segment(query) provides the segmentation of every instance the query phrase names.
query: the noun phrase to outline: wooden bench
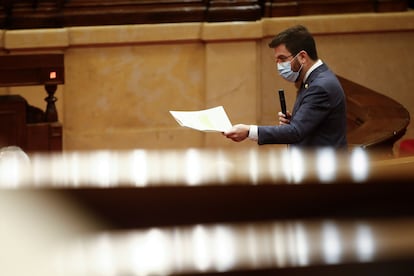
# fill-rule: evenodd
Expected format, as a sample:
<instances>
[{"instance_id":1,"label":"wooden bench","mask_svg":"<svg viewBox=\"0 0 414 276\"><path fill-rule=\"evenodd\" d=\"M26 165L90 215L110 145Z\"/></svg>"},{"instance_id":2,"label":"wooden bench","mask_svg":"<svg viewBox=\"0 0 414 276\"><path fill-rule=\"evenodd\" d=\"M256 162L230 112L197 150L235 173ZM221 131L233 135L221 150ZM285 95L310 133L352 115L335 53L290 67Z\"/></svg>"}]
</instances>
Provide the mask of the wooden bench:
<instances>
[{"instance_id":1,"label":"wooden bench","mask_svg":"<svg viewBox=\"0 0 414 276\"><path fill-rule=\"evenodd\" d=\"M295 16L315 14L326 14L349 13L406 11L408 7L407 0L303 0L296 1L282 0L155 0L57 0L9 0L0 2L0 29L16 29L49 28L76 26L135 24L175 23L182 22L210 22L233 21L252 21L267 17Z\"/></svg>"},{"instance_id":2,"label":"wooden bench","mask_svg":"<svg viewBox=\"0 0 414 276\"><path fill-rule=\"evenodd\" d=\"M348 144L352 147L359 146L374 151L382 151L391 155L394 143L402 137L405 133L410 120L410 115L407 110L403 105L392 99L373 90L351 81L340 76L338 77L345 91L347 99L348 139Z\"/></svg>"}]
</instances>

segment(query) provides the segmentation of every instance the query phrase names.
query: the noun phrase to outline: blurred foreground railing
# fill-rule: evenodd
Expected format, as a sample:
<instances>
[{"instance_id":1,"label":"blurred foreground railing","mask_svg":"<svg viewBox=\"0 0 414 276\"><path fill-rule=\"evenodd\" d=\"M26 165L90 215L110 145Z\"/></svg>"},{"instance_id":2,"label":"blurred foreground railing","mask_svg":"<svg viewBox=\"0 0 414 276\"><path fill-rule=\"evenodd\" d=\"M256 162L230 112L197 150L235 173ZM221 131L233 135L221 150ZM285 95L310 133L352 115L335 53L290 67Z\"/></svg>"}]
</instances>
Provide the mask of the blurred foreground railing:
<instances>
[{"instance_id":1,"label":"blurred foreground railing","mask_svg":"<svg viewBox=\"0 0 414 276\"><path fill-rule=\"evenodd\" d=\"M16 147L3 148L0 157L0 182L2 187L74 187L132 187L165 186L193 186L241 184L283 184L354 183L387 182L411 180L413 176L412 170L400 164L412 164L412 158L400 159L376 160L376 156L358 147L352 149L348 152L338 152L330 148L323 148L305 152L295 148L289 150L269 147L264 147L260 149L224 150L205 150L199 149L177 150L149 150L139 149L128 151L108 151L104 150L55 153L35 153L28 155ZM394 177L397 172L399 177Z\"/></svg>"},{"instance_id":2,"label":"blurred foreground railing","mask_svg":"<svg viewBox=\"0 0 414 276\"><path fill-rule=\"evenodd\" d=\"M413 170L414 158L410 157L377 161L359 147L348 153L339 153L327 148L304 152L297 150L279 150L269 146L255 150L152 150L73 152L49 155L41 154L27 155L15 148L4 149L0 156L0 207L3 225L0 229L1 254L8 263L0 269L3 275L22 275L12 273L30 271L32 275L129 275L293 275L411 275L414 270L411 264L414 260L414 201Z\"/></svg>"}]
</instances>

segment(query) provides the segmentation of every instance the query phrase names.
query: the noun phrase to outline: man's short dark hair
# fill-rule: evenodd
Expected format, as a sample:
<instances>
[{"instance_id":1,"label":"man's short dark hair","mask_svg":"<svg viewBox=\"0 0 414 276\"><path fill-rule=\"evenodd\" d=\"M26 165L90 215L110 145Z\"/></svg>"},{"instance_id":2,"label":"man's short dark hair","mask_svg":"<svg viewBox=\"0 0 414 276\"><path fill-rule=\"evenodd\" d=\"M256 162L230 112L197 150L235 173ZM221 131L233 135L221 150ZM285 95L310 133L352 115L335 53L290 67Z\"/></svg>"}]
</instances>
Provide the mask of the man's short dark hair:
<instances>
[{"instance_id":1,"label":"man's short dark hair","mask_svg":"<svg viewBox=\"0 0 414 276\"><path fill-rule=\"evenodd\" d=\"M312 60L317 60L318 58L316 47L314 39L311 33L307 29L307 28L301 25L297 25L287 29L276 35L273 39L269 44L269 48L274 48L282 44L286 46L287 50L293 55L297 55L300 51L305 50Z\"/></svg>"}]
</instances>

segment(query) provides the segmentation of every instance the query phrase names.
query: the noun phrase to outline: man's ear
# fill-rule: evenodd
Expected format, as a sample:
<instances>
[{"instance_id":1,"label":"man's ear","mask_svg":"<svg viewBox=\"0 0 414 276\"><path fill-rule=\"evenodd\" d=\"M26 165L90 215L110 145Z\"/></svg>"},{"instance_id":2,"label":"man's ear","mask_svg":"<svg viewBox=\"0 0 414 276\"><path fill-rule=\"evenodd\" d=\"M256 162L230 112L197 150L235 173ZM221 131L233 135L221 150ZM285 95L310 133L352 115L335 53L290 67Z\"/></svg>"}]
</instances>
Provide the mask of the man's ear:
<instances>
[{"instance_id":1,"label":"man's ear","mask_svg":"<svg viewBox=\"0 0 414 276\"><path fill-rule=\"evenodd\" d=\"M306 60L308 57L308 55L306 51L303 50L299 52L299 56L300 60L299 59L300 64L304 64Z\"/></svg>"}]
</instances>

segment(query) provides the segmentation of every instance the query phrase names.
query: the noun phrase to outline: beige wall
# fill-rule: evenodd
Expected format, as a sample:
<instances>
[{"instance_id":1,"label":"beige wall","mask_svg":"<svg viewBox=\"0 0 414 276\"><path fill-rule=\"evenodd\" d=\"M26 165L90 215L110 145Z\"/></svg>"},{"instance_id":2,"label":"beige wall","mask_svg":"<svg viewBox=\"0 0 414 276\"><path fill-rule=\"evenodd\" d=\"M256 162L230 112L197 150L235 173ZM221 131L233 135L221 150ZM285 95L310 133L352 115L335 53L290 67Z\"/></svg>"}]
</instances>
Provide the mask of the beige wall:
<instances>
[{"instance_id":1,"label":"beige wall","mask_svg":"<svg viewBox=\"0 0 414 276\"><path fill-rule=\"evenodd\" d=\"M13 53L56 51L65 52L65 85L59 86L57 94L59 117L64 127L64 150L103 149L215 147L256 147L255 143L248 141L238 144L228 141L218 133L203 133L179 127L169 114L167 110L194 110L223 105L233 123L273 123L279 106L276 93L278 88L284 88L287 92L287 99L290 109L294 101L294 86L277 76L271 50L266 46L273 35L287 27L299 23L304 24L315 34L320 56L336 73L375 90L399 101L414 115L414 98L411 94L414 89L414 56L411 51L414 44L414 11L400 13L315 16L264 19L256 22L198 23L65 28L61 29L0 31L1 51ZM42 87L15 87L0 90L0 94L21 93L31 104L44 108L46 95ZM410 126L405 138L414 138L414 127Z\"/></svg>"}]
</instances>

